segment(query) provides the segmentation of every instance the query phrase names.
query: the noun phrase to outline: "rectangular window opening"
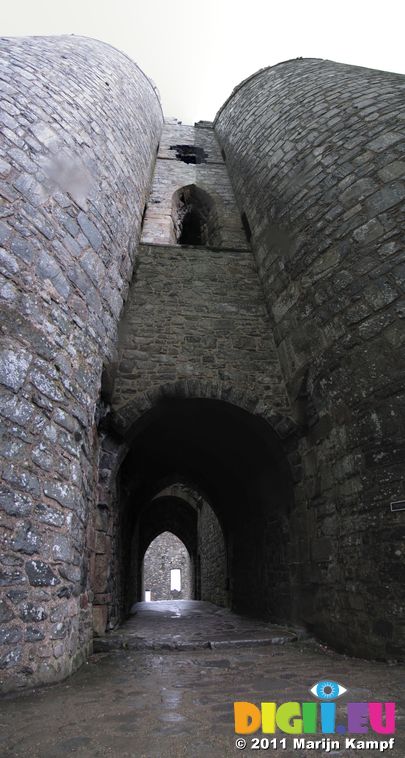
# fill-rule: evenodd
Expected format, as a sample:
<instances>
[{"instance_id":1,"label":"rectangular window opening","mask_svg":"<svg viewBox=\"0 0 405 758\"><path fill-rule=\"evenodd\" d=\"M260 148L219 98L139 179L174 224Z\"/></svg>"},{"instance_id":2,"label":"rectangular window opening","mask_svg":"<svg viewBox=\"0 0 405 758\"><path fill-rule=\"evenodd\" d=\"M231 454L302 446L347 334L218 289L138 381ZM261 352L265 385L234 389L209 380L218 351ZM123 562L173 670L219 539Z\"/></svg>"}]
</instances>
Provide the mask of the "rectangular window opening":
<instances>
[{"instance_id":1,"label":"rectangular window opening","mask_svg":"<svg viewBox=\"0 0 405 758\"><path fill-rule=\"evenodd\" d=\"M171 569L171 584L170 588L172 592L174 590L178 591L181 591L181 570L179 569Z\"/></svg>"}]
</instances>

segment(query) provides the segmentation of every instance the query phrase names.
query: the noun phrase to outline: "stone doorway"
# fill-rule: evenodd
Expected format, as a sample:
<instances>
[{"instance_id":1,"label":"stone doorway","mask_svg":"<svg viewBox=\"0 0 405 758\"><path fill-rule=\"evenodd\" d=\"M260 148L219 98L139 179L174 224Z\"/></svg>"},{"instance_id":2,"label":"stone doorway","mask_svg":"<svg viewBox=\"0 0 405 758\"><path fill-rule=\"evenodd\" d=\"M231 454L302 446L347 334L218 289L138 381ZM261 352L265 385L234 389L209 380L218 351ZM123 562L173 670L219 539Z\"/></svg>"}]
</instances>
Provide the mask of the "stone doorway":
<instances>
[{"instance_id":1,"label":"stone doorway","mask_svg":"<svg viewBox=\"0 0 405 758\"><path fill-rule=\"evenodd\" d=\"M144 600L145 584L142 568L148 548L159 535L169 532L182 542L190 557L191 588L189 597L210 602L243 613L284 623L295 619L294 580L289 562L292 536L288 525L293 506L292 481L287 458L280 440L267 421L225 401L203 398L172 398L162 398L128 429L125 454L116 479L116 501L110 506L115 513L109 574L106 578L106 596L110 601L107 629L128 617L134 603Z\"/></svg>"},{"instance_id":2,"label":"stone doorway","mask_svg":"<svg viewBox=\"0 0 405 758\"><path fill-rule=\"evenodd\" d=\"M151 543L145 553L142 566L142 599L148 602L172 600L192 600L192 569L190 556L184 543L171 532L165 531L156 537Z\"/></svg>"},{"instance_id":3,"label":"stone doorway","mask_svg":"<svg viewBox=\"0 0 405 758\"><path fill-rule=\"evenodd\" d=\"M221 241L217 209L211 196L205 191L195 185L191 184L183 187L175 192L172 199L172 217L174 233L174 241L178 244L184 245L211 246L219 245Z\"/></svg>"}]
</instances>

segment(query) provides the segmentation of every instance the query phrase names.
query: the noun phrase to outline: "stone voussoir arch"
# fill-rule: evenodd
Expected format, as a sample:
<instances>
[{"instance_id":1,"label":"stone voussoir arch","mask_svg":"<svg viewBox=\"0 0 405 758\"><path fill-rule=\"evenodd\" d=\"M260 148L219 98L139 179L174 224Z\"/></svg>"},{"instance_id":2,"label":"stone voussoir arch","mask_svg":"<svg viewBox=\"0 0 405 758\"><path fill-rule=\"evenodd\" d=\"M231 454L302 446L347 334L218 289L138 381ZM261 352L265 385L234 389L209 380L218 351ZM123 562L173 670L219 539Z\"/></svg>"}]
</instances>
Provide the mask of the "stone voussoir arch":
<instances>
[{"instance_id":1,"label":"stone voussoir arch","mask_svg":"<svg viewBox=\"0 0 405 758\"><path fill-rule=\"evenodd\" d=\"M161 401L168 398L177 399L208 399L222 401L261 418L268 424L284 446L288 449L293 441L304 435L304 429L289 416L272 407L268 407L257 397L241 389L217 382L213 383L196 380L183 380L173 383L161 385L160 387L138 393L127 403L111 413L111 429L130 445L137 424Z\"/></svg>"},{"instance_id":2,"label":"stone voussoir arch","mask_svg":"<svg viewBox=\"0 0 405 758\"><path fill-rule=\"evenodd\" d=\"M192 532L197 529L197 524L196 515L192 513L192 506L185 500L178 497L174 498L166 497L158 497L150 502L150 512L145 512L140 515L140 522L146 523L148 527L146 537L140 541L140 560L142 560L148 548L155 538L166 531L173 533L176 537L182 541L191 556L195 554L197 546L196 543L196 536ZM187 525L184 521L177 523L172 516L181 516L181 511L190 513ZM157 513L158 517L153 524L153 516ZM166 506L168 510L168 514L163 513Z\"/></svg>"}]
</instances>

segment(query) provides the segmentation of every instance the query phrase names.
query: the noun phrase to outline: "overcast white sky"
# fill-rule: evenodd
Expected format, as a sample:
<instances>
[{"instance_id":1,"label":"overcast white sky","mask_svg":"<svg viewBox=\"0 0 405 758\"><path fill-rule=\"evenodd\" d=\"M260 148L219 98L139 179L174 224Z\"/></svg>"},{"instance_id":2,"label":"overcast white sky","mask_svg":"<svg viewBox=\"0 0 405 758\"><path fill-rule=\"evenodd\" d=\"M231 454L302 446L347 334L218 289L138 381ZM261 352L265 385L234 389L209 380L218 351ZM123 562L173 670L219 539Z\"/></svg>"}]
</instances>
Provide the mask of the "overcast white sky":
<instances>
[{"instance_id":1,"label":"overcast white sky","mask_svg":"<svg viewBox=\"0 0 405 758\"><path fill-rule=\"evenodd\" d=\"M260 68L299 56L326 58L352 64L405 73L405 0L214 0L70 0L2 0L0 33L4 36L75 34L98 38L115 46L130 55L155 82L161 94L165 115L178 117L188 124L200 119L212 120L216 112L236 84Z\"/></svg>"}]
</instances>

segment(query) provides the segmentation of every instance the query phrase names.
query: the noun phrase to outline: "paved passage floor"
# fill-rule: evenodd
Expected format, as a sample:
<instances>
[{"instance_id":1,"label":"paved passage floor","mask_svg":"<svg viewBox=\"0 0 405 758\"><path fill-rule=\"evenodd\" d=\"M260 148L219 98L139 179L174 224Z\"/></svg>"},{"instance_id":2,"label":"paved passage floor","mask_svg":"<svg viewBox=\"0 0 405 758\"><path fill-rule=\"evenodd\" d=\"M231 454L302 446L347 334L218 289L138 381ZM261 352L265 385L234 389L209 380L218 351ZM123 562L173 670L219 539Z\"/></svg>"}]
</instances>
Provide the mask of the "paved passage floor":
<instances>
[{"instance_id":1,"label":"paved passage floor","mask_svg":"<svg viewBox=\"0 0 405 758\"><path fill-rule=\"evenodd\" d=\"M95 650L99 652L123 648L130 649L195 649L209 647L217 649L234 646L240 647L253 644L282 644L296 640L294 632L283 627L241 616L208 602L179 600L171 601L140 602L133 606L131 618L117 630L109 633L106 637L96 640Z\"/></svg>"},{"instance_id":2,"label":"paved passage floor","mask_svg":"<svg viewBox=\"0 0 405 758\"><path fill-rule=\"evenodd\" d=\"M311 641L298 641L287 644L232 646L225 649L202 647L195 649L118 649L94 654L83 668L66 682L3 699L0 703L0 755L5 757L56 758L60 756L112 756L119 758L223 758L240 755L275 755L279 758L306 758L329 755L349 758L387 755L405 758L405 722L403 715L405 672L404 667L347 658ZM377 748L363 749L345 748L345 738L338 734L339 748L313 749L309 746L293 748L293 737L288 735L285 749L280 745L251 752L252 738L248 736L245 751L237 750L233 722L233 702L294 701L302 702L315 700L308 690L325 677L335 680L349 690L338 701L338 723L345 723L346 702L391 701L401 702L394 748L381 753ZM164 618L172 609L161 610L163 626L176 620ZM160 623L144 615L140 626ZM226 613L217 617L236 623L231 614ZM204 620L196 612L195 621L200 628ZM358 735L358 739L375 739L372 734ZM309 734L305 739L320 739ZM215 609L206 615L217 615ZM232 625L227 632L236 632ZM130 628L136 617L129 622Z\"/></svg>"}]
</instances>

